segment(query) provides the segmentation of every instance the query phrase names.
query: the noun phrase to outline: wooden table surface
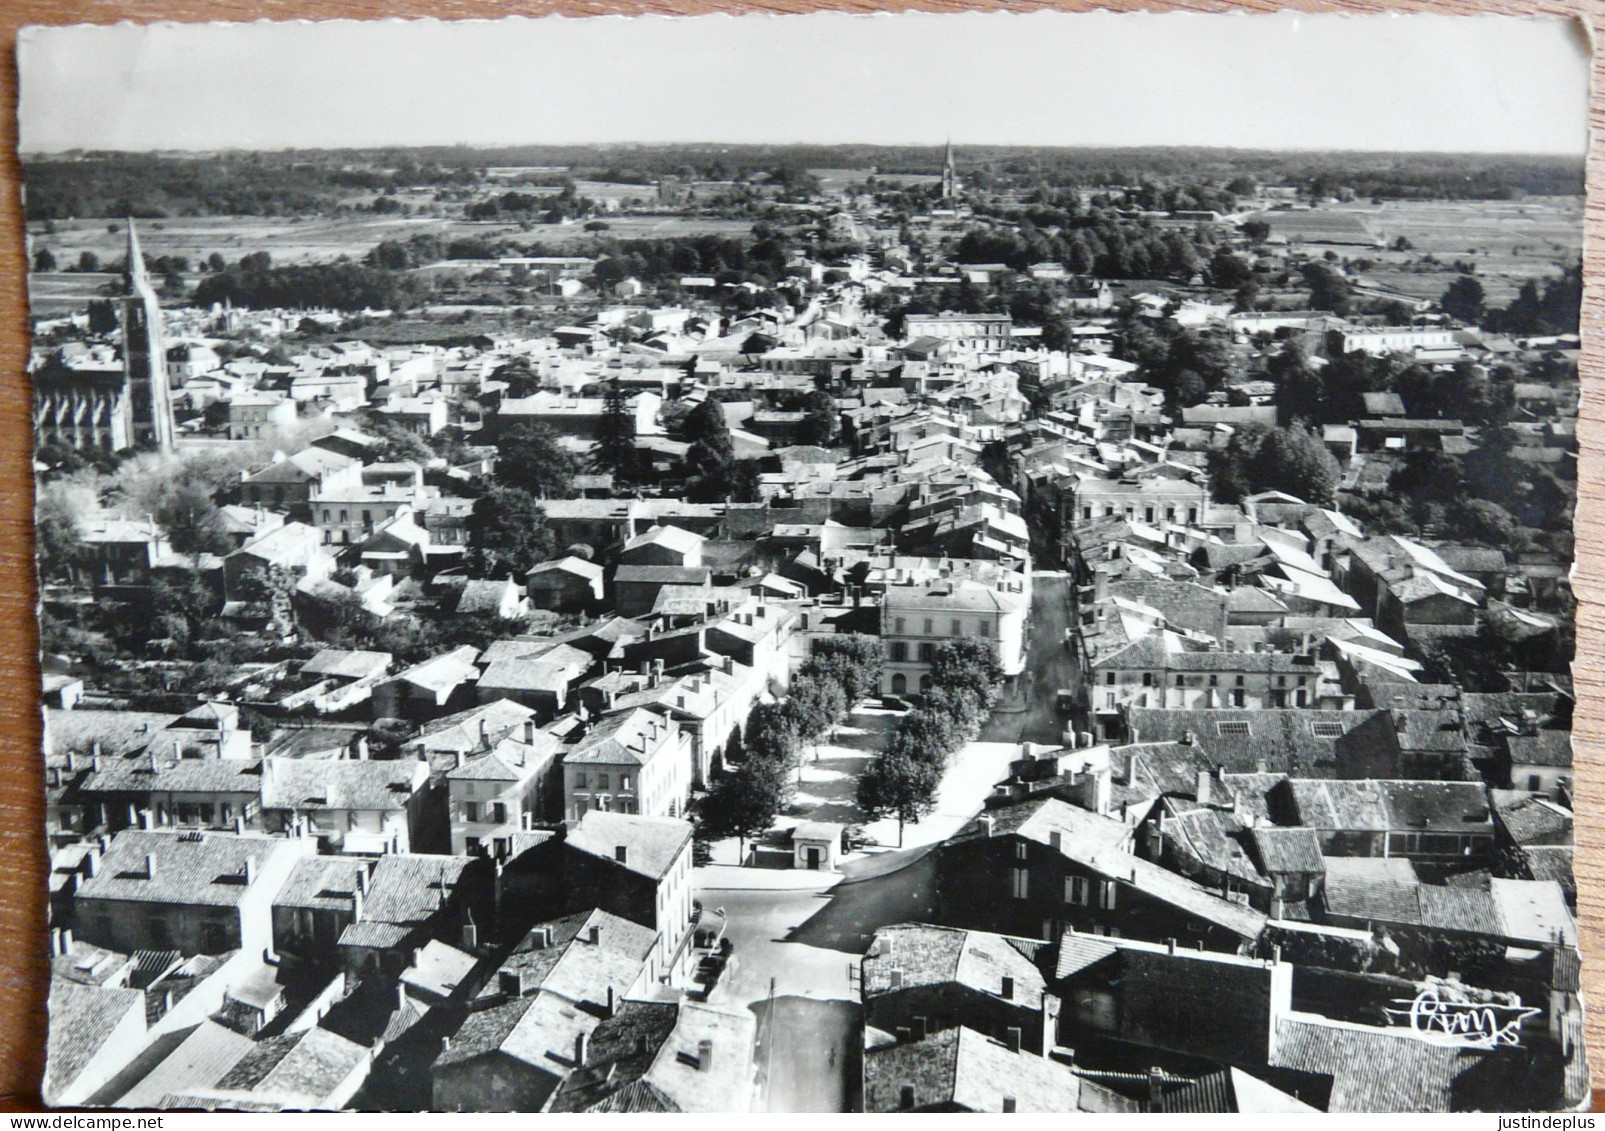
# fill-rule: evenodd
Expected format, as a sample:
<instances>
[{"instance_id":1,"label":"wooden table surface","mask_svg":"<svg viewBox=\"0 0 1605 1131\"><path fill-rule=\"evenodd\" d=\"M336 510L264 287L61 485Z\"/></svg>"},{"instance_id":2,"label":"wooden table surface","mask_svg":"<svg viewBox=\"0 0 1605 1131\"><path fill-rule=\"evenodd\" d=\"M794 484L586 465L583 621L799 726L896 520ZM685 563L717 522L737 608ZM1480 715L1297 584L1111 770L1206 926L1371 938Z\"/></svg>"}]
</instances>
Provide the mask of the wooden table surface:
<instances>
[{"instance_id":1,"label":"wooden table surface","mask_svg":"<svg viewBox=\"0 0 1605 1131\"><path fill-rule=\"evenodd\" d=\"M173 0L141 3L128 0L5 0L0 6L0 234L0 593L0 861L0 1110L36 1110L45 1048L45 877L34 596L31 544L30 397L25 377L27 339L25 265L16 155L16 30L30 24L345 18L495 18L501 16L679 14L727 12L1041 10L1317 11L1541 14L1574 17L1581 35L1593 36L1605 23L1605 0L1553 3L1499 2L1495 0L1348 0L1341 2L1250 0L1240 3L1119 0L1047 3L875 2L860 0L672 0L665 2L574 0L498 4L475 0L360 0L322 4L289 0ZM1593 70L1583 338L1580 489L1574 586L1581 602L1575 674L1580 700L1575 719L1578 881L1586 995L1596 1006L1587 1027L1596 1080L1605 1081L1605 908L1599 895L1605 869L1605 663L1600 656L1605 624L1605 416L1598 401L1605 384L1600 335L1605 323L1600 271L1605 265L1605 142L1605 54L1596 53ZM1605 1087L1597 1087L1596 1106L1605 1100Z\"/></svg>"}]
</instances>

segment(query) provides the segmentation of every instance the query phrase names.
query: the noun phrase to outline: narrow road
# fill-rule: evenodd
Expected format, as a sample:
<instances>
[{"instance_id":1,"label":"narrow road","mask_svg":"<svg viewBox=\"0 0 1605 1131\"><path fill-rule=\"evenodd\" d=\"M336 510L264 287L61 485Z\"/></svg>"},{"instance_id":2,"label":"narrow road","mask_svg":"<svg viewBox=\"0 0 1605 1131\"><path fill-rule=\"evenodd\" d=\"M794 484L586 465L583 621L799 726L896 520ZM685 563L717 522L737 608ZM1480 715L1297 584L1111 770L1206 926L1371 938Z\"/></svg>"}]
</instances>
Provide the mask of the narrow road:
<instances>
[{"instance_id":1,"label":"narrow road","mask_svg":"<svg viewBox=\"0 0 1605 1131\"><path fill-rule=\"evenodd\" d=\"M1061 571L1033 574L1031 620L1025 668L1021 676L1024 711L995 711L980 735L982 741L1060 743L1065 720L1058 711L1057 694L1060 688L1079 689L1081 674L1074 656L1066 644L1066 631L1071 627L1074 611L1070 577Z\"/></svg>"}]
</instances>

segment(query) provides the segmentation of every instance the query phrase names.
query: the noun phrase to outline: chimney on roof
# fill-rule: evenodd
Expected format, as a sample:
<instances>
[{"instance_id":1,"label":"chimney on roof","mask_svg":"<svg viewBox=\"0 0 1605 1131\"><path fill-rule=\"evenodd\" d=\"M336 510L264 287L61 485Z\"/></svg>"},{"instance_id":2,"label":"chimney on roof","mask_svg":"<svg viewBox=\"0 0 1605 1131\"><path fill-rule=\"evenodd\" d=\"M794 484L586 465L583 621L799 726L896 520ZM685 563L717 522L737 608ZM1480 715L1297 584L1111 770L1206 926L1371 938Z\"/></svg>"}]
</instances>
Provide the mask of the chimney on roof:
<instances>
[{"instance_id":1,"label":"chimney on roof","mask_svg":"<svg viewBox=\"0 0 1605 1131\"><path fill-rule=\"evenodd\" d=\"M461 769L466 759L463 751L456 751L454 756L455 768Z\"/></svg>"},{"instance_id":2,"label":"chimney on roof","mask_svg":"<svg viewBox=\"0 0 1605 1131\"><path fill-rule=\"evenodd\" d=\"M255 881L257 872L255 859L250 856L246 856L243 866L243 875L246 886L252 885Z\"/></svg>"},{"instance_id":3,"label":"chimney on roof","mask_svg":"<svg viewBox=\"0 0 1605 1131\"><path fill-rule=\"evenodd\" d=\"M1016 1025L1006 1028L1005 1039L1005 1044L1010 1052L1017 1053L1021 1051L1022 1035L1022 1029Z\"/></svg>"},{"instance_id":4,"label":"chimney on roof","mask_svg":"<svg viewBox=\"0 0 1605 1131\"><path fill-rule=\"evenodd\" d=\"M482 715L478 721L478 743L480 747L485 747L489 745L488 740L488 727L486 718Z\"/></svg>"},{"instance_id":5,"label":"chimney on roof","mask_svg":"<svg viewBox=\"0 0 1605 1131\"><path fill-rule=\"evenodd\" d=\"M621 864L628 864L628 847L625 845L616 845L614 852L615 861Z\"/></svg>"},{"instance_id":6,"label":"chimney on roof","mask_svg":"<svg viewBox=\"0 0 1605 1131\"><path fill-rule=\"evenodd\" d=\"M370 751L368 739L366 735L360 735L357 739L355 746L358 760L369 760L370 756Z\"/></svg>"},{"instance_id":7,"label":"chimney on roof","mask_svg":"<svg viewBox=\"0 0 1605 1131\"><path fill-rule=\"evenodd\" d=\"M351 892L352 906L352 922L362 921L364 906L364 891L361 883Z\"/></svg>"},{"instance_id":8,"label":"chimney on roof","mask_svg":"<svg viewBox=\"0 0 1605 1131\"><path fill-rule=\"evenodd\" d=\"M1393 721L1396 732L1402 734L1406 732L1409 724L1408 715L1402 710L1397 710L1393 712Z\"/></svg>"},{"instance_id":9,"label":"chimney on roof","mask_svg":"<svg viewBox=\"0 0 1605 1131\"><path fill-rule=\"evenodd\" d=\"M1199 769L1196 775L1195 800L1200 805L1208 805L1212 803L1212 793L1213 779L1209 769Z\"/></svg>"},{"instance_id":10,"label":"chimney on roof","mask_svg":"<svg viewBox=\"0 0 1605 1131\"><path fill-rule=\"evenodd\" d=\"M601 926L597 924L593 924L589 926L588 940L593 945L599 945L600 940Z\"/></svg>"},{"instance_id":11,"label":"chimney on roof","mask_svg":"<svg viewBox=\"0 0 1605 1131\"><path fill-rule=\"evenodd\" d=\"M610 984L606 988L606 996L604 1005L605 1011L604 1018L612 1018L616 1010L616 992L614 986Z\"/></svg>"},{"instance_id":12,"label":"chimney on roof","mask_svg":"<svg viewBox=\"0 0 1605 1131\"><path fill-rule=\"evenodd\" d=\"M1014 993L1014 980L1012 976L1004 975L1001 980L1000 996L1006 1000L1012 1000Z\"/></svg>"},{"instance_id":13,"label":"chimney on roof","mask_svg":"<svg viewBox=\"0 0 1605 1131\"><path fill-rule=\"evenodd\" d=\"M576 1034L574 1045L574 1063L576 1067L583 1067L586 1061L588 1042L588 1036L584 1031Z\"/></svg>"},{"instance_id":14,"label":"chimney on roof","mask_svg":"<svg viewBox=\"0 0 1605 1131\"><path fill-rule=\"evenodd\" d=\"M84 859L85 869L85 875L89 878L95 877L99 871L101 852L100 848L92 848L86 854Z\"/></svg>"},{"instance_id":15,"label":"chimney on roof","mask_svg":"<svg viewBox=\"0 0 1605 1131\"><path fill-rule=\"evenodd\" d=\"M243 815L237 815L234 819L234 829L235 835L243 835L245 830L245 819Z\"/></svg>"},{"instance_id":16,"label":"chimney on roof","mask_svg":"<svg viewBox=\"0 0 1605 1131\"><path fill-rule=\"evenodd\" d=\"M145 859L146 880L155 880L157 876L157 862L155 854L146 854Z\"/></svg>"},{"instance_id":17,"label":"chimney on roof","mask_svg":"<svg viewBox=\"0 0 1605 1131\"><path fill-rule=\"evenodd\" d=\"M697 1059L699 1072L704 1072L710 1071L713 1065L713 1040L705 1038L699 1041Z\"/></svg>"},{"instance_id":18,"label":"chimney on roof","mask_svg":"<svg viewBox=\"0 0 1605 1131\"><path fill-rule=\"evenodd\" d=\"M525 745L533 745L535 741L536 726L533 719L527 719L524 724L523 733L523 741Z\"/></svg>"},{"instance_id":19,"label":"chimney on roof","mask_svg":"<svg viewBox=\"0 0 1605 1131\"><path fill-rule=\"evenodd\" d=\"M150 810L146 809L138 809L138 823L140 828L144 830L148 830L152 828L152 814Z\"/></svg>"},{"instance_id":20,"label":"chimney on roof","mask_svg":"<svg viewBox=\"0 0 1605 1131\"><path fill-rule=\"evenodd\" d=\"M983 814L978 819L980 829L983 836L989 838L993 835L994 827L994 818L989 814Z\"/></svg>"}]
</instances>

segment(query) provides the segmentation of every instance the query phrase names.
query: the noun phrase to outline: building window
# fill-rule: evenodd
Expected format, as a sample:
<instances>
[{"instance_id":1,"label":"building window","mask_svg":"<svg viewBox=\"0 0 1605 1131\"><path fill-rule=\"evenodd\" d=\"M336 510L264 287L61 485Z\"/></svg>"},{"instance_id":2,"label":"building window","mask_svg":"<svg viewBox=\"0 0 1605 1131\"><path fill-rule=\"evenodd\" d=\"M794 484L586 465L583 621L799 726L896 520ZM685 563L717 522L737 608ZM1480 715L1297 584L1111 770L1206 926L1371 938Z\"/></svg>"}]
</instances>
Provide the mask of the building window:
<instances>
[{"instance_id":1,"label":"building window","mask_svg":"<svg viewBox=\"0 0 1605 1131\"><path fill-rule=\"evenodd\" d=\"M903 641L895 641L890 644L890 659L894 662L906 662L908 657L908 650L907 643Z\"/></svg>"},{"instance_id":2,"label":"building window","mask_svg":"<svg viewBox=\"0 0 1605 1131\"><path fill-rule=\"evenodd\" d=\"M1105 910L1116 910L1116 897L1117 883L1112 880L1101 881L1099 897L1100 907Z\"/></svg>"},{"instance_id":3,"label":"building window","mask_svg":"<svg viewBox=\"0 0 1605 1131\"><path fill-rule=\"evenodd\" d=\"M1113 670L1106 672L1105 683L1109 686L1114 686L1116 683L1116 674Z\"/></svg>"},{"instance_id":4,"label":"building window","mask_svg":"<svg viewBox=\"0 0 1605 1131\"><path fill-rule=\"evenodd\" d=\"M1142 676L1142 685L1145 687L1153 686L1153 674L1149 672L1145 672Z\"/></svg>"},{"instance_id":5,"label":"building window","mask_svg":"<svg viewBox=\"0 0 1605 1131\"><path fill-rule=\"evenodd\" d=\"M1026 841L1022 840L1017 840L1015 844L1015 858L1022 861L1028 859L1028 846Z\"/></svg>"},{"instance_id":6,"label":"building window","mask_svg":"<svg viewBox=\"0 0 1605 1131\"><path fill-rule=\"evenodd\" d=\"M609 787L609 776L605 773L598 773L597 778L597 783L596 788L600 790L607 790Z\"/></svg>"},{"instance_id":7,"label":"building window","mask_svg":"<svg viewBox=\"0 0 1605 1131\"><path fill-rule=\"evenodd\" d=\"M907 690L907 681L906 676L902 673L895 673L892 677L891 685L893 693L899 695L905 694Z\"/></svg>"},{"instance_id":8,"label":"building window","mask_svg":"<svg viewBox=\"0 0 1605 1131\"><path fill-rule=\"evenodd\" d=\"M588 788L587 774L583 772L577 772L575 776L575 788L582 789Z\"/></svg>"},{"instance_id":9,"label":"building window","mask_svg":"<svg viewBox=\"0 0 1605 1131\"><path fill-rule=\"evenodd\" d=\"M1028 869L1022 868L1013 868L1011 872L1011 893L1014 899L1028 899L1029 890Z\"/></svg>"},{"instance_id":10,"label":"building window","mask_svg":"<svg viewBox=\"0 0 1605 1131\"><path fill-rule=\"evenodd\" d=\"M928 636L934 634L934 623L932 618L924 618L923 623L923 633Z\"/></svg>"},{"instance_id":11,"label":"building window","mask_svg":"<svg viewBox=\"0 0 1605 1131\"><path fill-rule=\"evenodd\" d=\"M1065 882L1065 893L1064 898L1066 903L1082 906L1086 906L1089 901L1089 883L1087 878L1079 876L1067 876Z\"/></svg>"},{"instance_id":12,"label":"building window","mask_svg":"<svg viewBox=\"0 0 1605 1131\"><path fill-rule=\"evenodd\" d=\"M631 788L631 780L628 774L622 774L619 779L619 789L622 791L629 791Z\"/></svg>"},{"instance_id":13,"label":"building window","mask_svg":"<svg viewBox=\"0 0 1605 1131\"><path fill-rule=\"evenodd\" d=\"M991 636L991 626L989 621L983 620L977 621L977 635L984 638Z\"/></svg>"},{"instance_id":14,"label":"building window","mask_svg":"<svg viewBox=\"0 0 1605 1131\"><path fill-rule=\"evenodd\" d=\"M479 802L469 801L464 803L464 815L466 821L476 823L479 821Z\"/></svg>"},{"instance_id":15,"label":"building window","mask_svg":"<svg viewBox=\"0 0 1605 1131\"><path fill-rule=\"evenodd\" d=\"M897 616L894 620L894 632L901 636L905 631L905 618Z\"/></svg>"},{"instance_id":16,"label":"building window","mask_svg":"<svg viewBox=\"0 0 1605 1131\"><path fill-rule=\"evenodd\" d=\"M934 657L934 646L928 642L921 642L919 645L919 660L923 663L930 663Z\"/></svg>"},{"instance_id":17,"label":"building window","mask_svg":"<svg viewBox=\"0 0 1605 1131\"><path fill-rule=\"evenodd\" d=\"M951 622L951 635L955 637L963 637L962 623L960 619L954 618Z\"/></svg>"},{"instance_id":18,"label":"building window","mask_svg":"<svg viewBox=\"0 0 1605 1131\"><path fill-rule=\"evenodd\" d=\"M1178 674L1175 678L1175 685L1179 688L1183 687L1185 683L1183 675Z\"/></svg>"}]
</instances>

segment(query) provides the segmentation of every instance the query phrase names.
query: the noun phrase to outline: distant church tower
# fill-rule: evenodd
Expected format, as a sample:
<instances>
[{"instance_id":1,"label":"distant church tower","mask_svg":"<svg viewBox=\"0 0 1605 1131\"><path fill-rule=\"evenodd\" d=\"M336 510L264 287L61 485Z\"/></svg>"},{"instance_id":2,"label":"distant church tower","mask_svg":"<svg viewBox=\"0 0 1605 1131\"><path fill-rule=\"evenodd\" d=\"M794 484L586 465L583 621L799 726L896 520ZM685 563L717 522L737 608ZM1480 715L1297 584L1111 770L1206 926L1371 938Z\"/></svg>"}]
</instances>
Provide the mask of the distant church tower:
<instances>
[{"instance_id":1,"label":"distant church tower","mask_svg":"<svg viewBox=\"0 0 1605 1131\"><path fill-rule=\"evenodd\" d=\"M172 449L175 436L172 402L166 370L166 347L159 299L146 269L134 223L131 217L128 221L128 235L125 274L125 292L120 303L121 336L126 396L123 409L130 414L128 434L135 444L148 443L165 452Z\"/></svg>"},{"instance_id":2,"label":"distant church tower","mask_svg":"<svg viewBox=\"0 0 1605 1131\"><path fill-rule=\"evenodd\" d=\"M959 184L955 167L952 147L949 139L945 147L944 160L942 172L941 196L944 201L953 201L958 199L959 193Z\"/></svg>"}]
</instances>

